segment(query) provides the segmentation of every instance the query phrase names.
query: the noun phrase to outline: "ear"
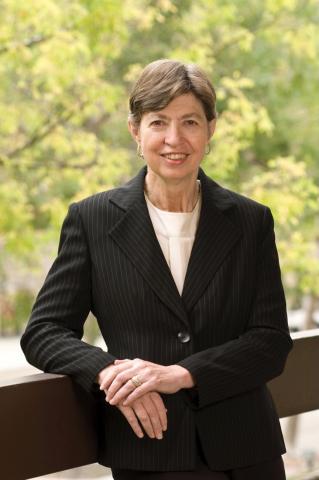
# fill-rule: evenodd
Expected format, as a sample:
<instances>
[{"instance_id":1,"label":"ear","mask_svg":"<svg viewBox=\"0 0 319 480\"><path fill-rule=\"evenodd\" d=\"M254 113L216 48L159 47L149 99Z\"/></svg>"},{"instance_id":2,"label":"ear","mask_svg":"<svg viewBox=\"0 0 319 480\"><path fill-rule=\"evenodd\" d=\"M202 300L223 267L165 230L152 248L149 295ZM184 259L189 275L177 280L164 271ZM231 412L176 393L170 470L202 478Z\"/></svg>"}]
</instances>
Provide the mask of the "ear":
<instances>
[{"instance_id":1,"label":"ear","mask_svg":"<svg viewBox=\"0 0 319 480\"><path fill-rule=\"evenodd\" d=\"M135 143L140 143L139 130L139 126L138 126L130 120L128 120L128 129L131 134L132 138L137 142Z\"/></svg>"},{"instance_id":2,"label":"ear","mask_svg":"<svg viewBox=\"0 0 319 480\"><path fill-rule=\"evenodd\" d=\"M216 118L215 118L209 122L208 123L208 141L213 137L215 130L216 126L216 122L217 122Z\"/></svg>"}]
</instances>

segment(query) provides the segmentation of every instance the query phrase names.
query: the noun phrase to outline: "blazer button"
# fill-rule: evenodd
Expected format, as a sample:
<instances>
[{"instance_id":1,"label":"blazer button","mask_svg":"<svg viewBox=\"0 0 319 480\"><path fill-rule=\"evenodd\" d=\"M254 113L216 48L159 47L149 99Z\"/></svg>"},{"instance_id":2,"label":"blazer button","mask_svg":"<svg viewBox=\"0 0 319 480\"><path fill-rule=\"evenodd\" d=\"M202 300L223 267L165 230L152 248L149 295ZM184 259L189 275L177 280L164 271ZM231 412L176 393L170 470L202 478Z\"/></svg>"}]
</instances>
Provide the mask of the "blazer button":
<instances>
[{"instance_id":1,"label":"blazer button","mask_svg":"<svg viewBox=\"0 0 319 480\"><path fill-rule=\"evenodd\" d=\"M182 343L186 343L190 341L190 335L189 333L184 331L185 332L179 332L177 336L180 342Z\"/></svg>"}]
</instances>

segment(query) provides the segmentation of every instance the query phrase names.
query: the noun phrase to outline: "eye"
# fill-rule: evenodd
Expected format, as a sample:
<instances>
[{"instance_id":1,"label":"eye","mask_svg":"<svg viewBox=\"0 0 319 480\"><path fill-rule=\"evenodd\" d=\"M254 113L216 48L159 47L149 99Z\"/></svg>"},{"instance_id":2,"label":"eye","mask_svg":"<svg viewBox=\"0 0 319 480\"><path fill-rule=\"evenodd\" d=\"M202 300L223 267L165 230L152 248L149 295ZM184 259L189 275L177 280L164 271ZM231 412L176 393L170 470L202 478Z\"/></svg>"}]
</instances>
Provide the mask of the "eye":
<instances>
[{"instance_id":1,"label":"eye","mask_svg":"<svg viewBox=\"0 0 319 480\"><path fill-rule=\"evenodd\" d=\"M194 126L199 124L193 119L187 119L186 122L187 125Z\"/></svg>"},{"instance_id":2,"label":"eye","mask_svg":"<svg viewBox=\"0 0 319 480\"><path fill-rule=\"evenodd\" d=\"M150 124L151 126L158 127L163 126L164 123L163 120L157 119L158 120L153 120Z\"/></svg>"}]
</instances>

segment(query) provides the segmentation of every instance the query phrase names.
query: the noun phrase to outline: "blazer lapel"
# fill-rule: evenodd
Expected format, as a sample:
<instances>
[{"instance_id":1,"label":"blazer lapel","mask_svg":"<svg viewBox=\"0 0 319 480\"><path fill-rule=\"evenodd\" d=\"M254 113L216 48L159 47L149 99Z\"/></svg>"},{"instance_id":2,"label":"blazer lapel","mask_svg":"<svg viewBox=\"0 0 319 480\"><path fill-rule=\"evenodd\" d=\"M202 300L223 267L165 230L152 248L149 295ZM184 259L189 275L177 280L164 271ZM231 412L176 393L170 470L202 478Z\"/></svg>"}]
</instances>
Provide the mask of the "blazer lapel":
<instances>
[{"instance_id":1,"label":"blazer lapel","mask_svg":"<svg viewBox=\"0 0 319 480\"><path fill-rule=\"evenodd\" d=\"M214 276L216 272L241 236L241 229L231 221L226 214L226 211L236 206L228 192L206 176L200 168L199 177L201 181L202 197L202 205L199 223L187 271L182 296L187 311L190 311L193 306L203 293L207 286Z\"/></svg>"},{"instance_id":2,"label":"blazer lapel","mask_svg":"<svg viewBox=\"0 0 319 480\"><path fill-rule=\"evenodd\" d=\"M144 179L146 172L146 168L143 168L136 177L123 187L116 189L111 193L110 201L123 211L123 216L109 232L110 237L114 240L144 278L149 285L160 299L184 324L188 325L187 315L180 296L159 244L150 219L144 196Z\"/></svg>"}]
</instances>

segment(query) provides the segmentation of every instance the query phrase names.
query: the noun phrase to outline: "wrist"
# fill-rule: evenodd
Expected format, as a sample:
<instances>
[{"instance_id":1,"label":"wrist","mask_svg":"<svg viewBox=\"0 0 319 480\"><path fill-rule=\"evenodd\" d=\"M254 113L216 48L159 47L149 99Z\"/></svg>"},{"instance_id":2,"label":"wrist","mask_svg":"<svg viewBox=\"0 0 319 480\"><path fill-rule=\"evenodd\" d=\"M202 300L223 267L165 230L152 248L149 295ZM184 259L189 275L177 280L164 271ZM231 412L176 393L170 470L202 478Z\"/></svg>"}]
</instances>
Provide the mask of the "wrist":
<instances>
[{"instance_id":1,"label":"wrist","mask_svg":"<svg viewBox=\"0 0 319 480\"><path fill-rule=\"evenodd\" d=\"M185 368L179 365L174 365L175 368L176 366L176 371L177 371L180 388L181 389L187 389L191 388L195 386L195 382L193 377L189 371Z\"/></svg>"},{"instance_id":2,"label":"wrist","mask_svg":"<svg viewBox=\"0 0 319 480\"><path fill-rule=\"evenodd\" d=\"M97 384L101 385L102 381L103 380L106 373L113 364L113 363L108 365L100 371L98 373L96 376L95 381Z\"/></svg>"}]
</instances>

